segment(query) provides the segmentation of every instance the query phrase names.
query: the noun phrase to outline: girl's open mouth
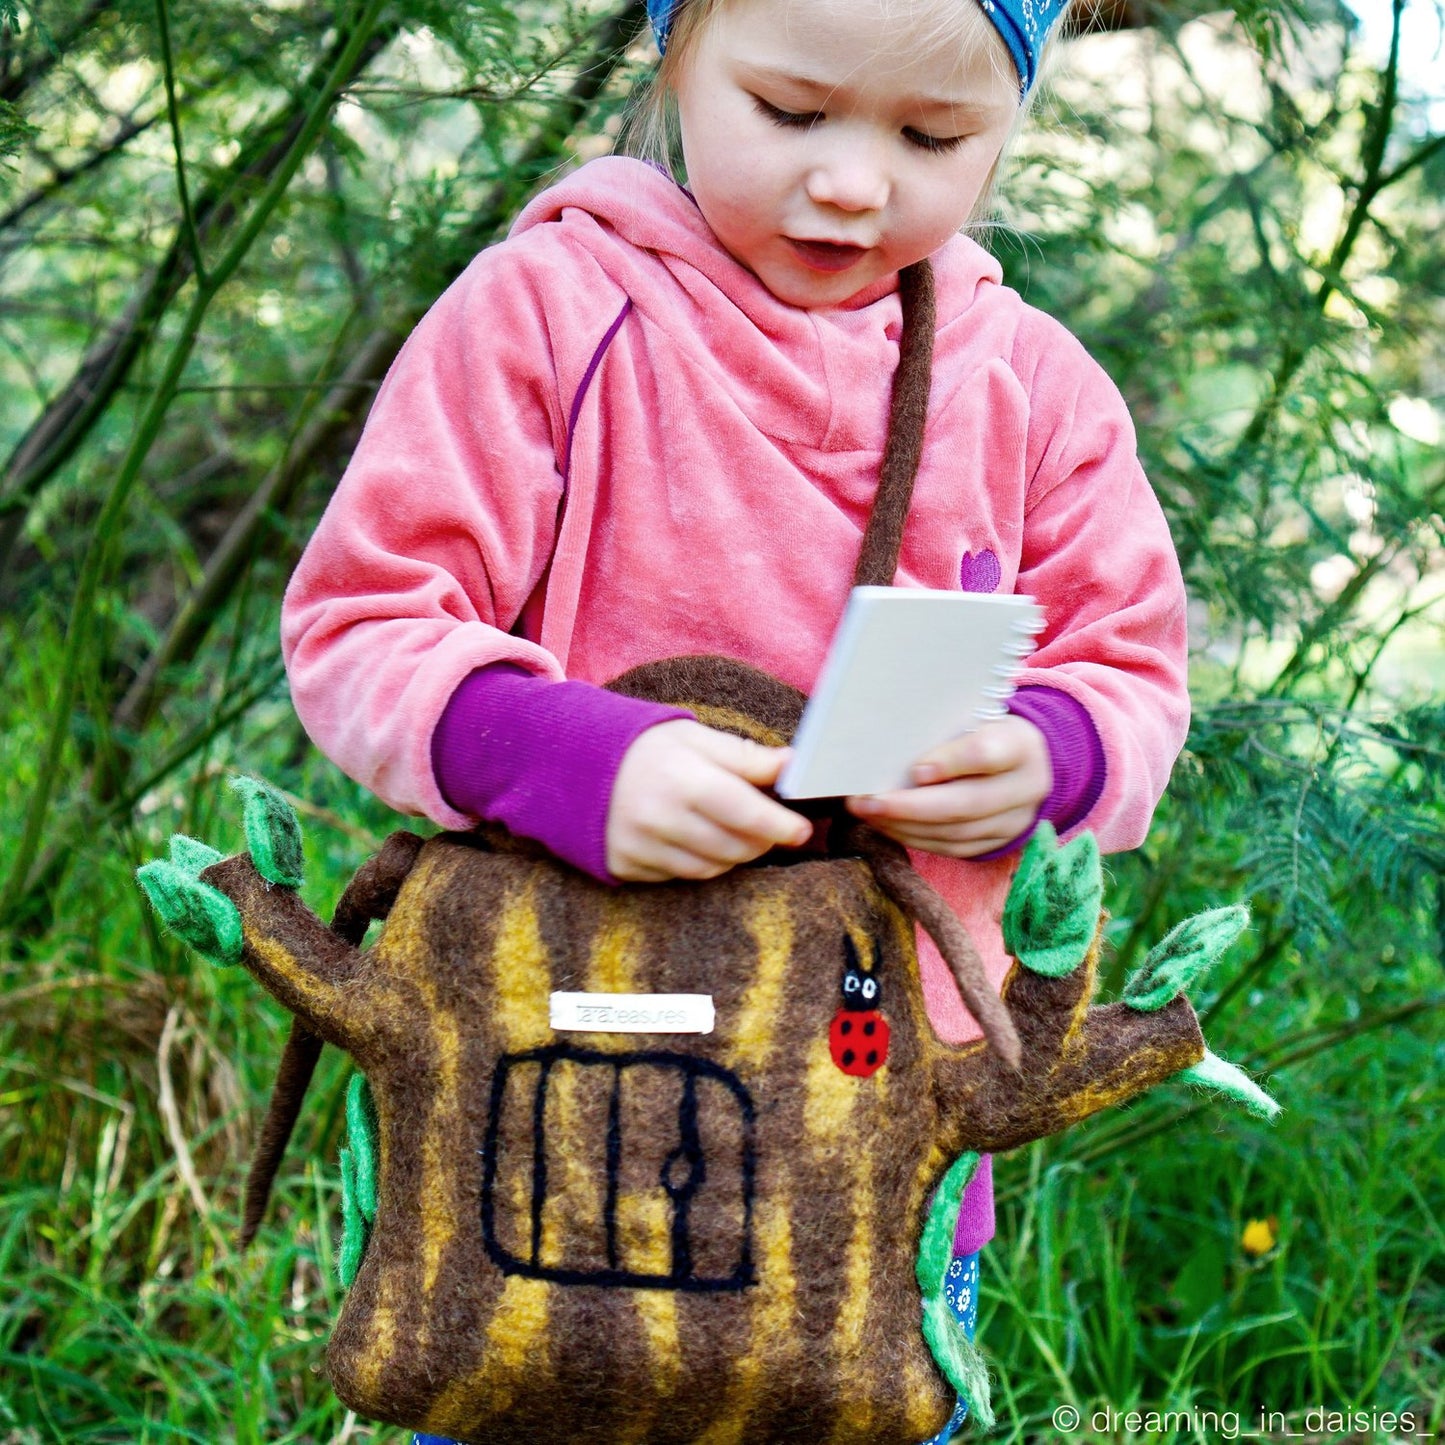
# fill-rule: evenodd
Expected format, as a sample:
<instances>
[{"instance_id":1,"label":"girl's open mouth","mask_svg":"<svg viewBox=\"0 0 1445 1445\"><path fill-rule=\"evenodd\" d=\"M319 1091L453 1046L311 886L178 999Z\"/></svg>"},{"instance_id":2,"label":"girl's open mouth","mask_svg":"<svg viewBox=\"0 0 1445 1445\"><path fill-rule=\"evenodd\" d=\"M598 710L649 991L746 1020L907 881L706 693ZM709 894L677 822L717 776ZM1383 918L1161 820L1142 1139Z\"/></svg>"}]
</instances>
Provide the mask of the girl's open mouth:
<instances>
[{"instance_id":1,"label":"girl's open mouth","mask_svg":"<svg viewBox=\"0 0 1445 1445\"><path fill-rule=\"evenodd\" d=\"M790 238L790 244L803 264L812 269L824 272L837 272L845 270L857 262L866 252L867 248L857 245Z\"/></svg>"}]
</instances>

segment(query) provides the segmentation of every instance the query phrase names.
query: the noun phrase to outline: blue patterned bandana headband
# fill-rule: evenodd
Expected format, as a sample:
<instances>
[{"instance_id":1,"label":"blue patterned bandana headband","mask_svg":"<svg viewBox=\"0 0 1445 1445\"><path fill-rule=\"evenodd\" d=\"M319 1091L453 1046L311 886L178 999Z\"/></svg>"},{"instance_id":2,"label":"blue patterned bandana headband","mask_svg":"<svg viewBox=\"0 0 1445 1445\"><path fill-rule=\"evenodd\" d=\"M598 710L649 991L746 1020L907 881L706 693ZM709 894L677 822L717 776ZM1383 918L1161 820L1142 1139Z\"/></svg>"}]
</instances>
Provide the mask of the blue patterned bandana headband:
<instances>
[{"instance_id":1,"label":"blue patterned bandana headband","mask_svg":"<svg viewBox=\"0 0 1445 1445\"><path fill-rule=\"evenodd\" d=\"M1027 94L1035 82L1040 54L1049 31L1063 10L1066 0L977 0L987 17L997 30L1009 50L1020 78L1021 95ZM674 17L686 0L647 0L647 11L660 51L665 51L668 34Z\"/></svg>"}]
</instances>

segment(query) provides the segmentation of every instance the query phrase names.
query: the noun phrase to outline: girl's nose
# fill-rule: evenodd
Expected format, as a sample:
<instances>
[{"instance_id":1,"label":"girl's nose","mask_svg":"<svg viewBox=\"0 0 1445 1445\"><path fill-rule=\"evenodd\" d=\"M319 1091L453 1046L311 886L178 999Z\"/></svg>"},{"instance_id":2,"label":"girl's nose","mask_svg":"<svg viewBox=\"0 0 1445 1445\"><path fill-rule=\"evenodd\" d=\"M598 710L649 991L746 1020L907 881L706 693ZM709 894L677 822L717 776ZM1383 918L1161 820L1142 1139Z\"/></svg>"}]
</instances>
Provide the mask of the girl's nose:
<instances>
[{"instance_id":1,"label":"girl's nose","mask_svg":"<svg viewBox=\"0 0 1445 1445\"><path fill-rule=\"evenodd\" d=\"M824 155L816 157L807 175L806 188L809 198L817 204L851 212L880 211L887 202L890 188L886 171L879 158L866 143L840 136Z\"/></svg>"}]
</instances>

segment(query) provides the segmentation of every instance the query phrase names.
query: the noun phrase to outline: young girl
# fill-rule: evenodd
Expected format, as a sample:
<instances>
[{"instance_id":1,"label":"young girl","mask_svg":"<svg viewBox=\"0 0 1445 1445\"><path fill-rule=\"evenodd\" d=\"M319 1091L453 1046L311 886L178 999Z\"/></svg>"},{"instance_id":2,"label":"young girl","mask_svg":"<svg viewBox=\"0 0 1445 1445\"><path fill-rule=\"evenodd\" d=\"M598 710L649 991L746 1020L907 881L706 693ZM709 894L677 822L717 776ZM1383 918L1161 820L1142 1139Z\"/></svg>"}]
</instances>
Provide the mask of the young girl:
<instances>
[{"instance_id":1,"label":"young girl","mask_svg":"<svg viewBox=\"0 0 1445 1445\"><path fill-rule=\"evenodd\" d=\"M1007 970L998 921L1018 846L1038 820L1093 829L1106 850L1141 842L1187 727L1183 586L1165 522L1136 461L1132 428L1119 394L1070 334L1001 285L998 264L960 232L989 186L1033 80L1058 0L653 0L648 6L664 56L656 93L676 111L687 184L644 162L613 156L585 166L530 203L507 240L480 256L415 330L382 387L359 447L288 588L282 634L296 708L311 737L338 765L395 807L455 829L497 819L605 882L704 879L809 835L806 821L768 794L785 754L705 727L685 713L605 692L600 685L640 662L695 652L732 655L809 691L846 598L877 479L900 331L899 270L929 257L938 297L931 404L895 585L1033 594L1048 623L1006 717L919 759L909 789L848 801L851 810L914 851L914 863L965 919L996 982ZM984 1168L967 1192L956 1238L956 1308L971 1321L977 1251L993 1233L991 1179ZM941 1038L977 1037L946 964L919 938L925 1001Z\"/></svg>"}]
</instances>

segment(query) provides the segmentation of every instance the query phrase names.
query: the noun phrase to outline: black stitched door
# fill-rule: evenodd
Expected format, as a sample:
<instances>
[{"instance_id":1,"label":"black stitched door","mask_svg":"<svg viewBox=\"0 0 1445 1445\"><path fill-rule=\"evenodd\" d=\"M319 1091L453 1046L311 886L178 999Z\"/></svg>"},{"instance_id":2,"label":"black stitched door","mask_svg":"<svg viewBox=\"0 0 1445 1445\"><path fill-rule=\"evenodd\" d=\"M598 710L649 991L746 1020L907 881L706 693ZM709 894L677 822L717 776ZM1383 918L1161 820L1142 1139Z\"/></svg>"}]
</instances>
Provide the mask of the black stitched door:
<instances>
[{"instance_id":1,"label":"black stitched door","mask_svg":"<svg viewBox=\"0 0 1445 1445\"><path fill-rule=\"evenodd\" d=\"M754 1279L750 1236L754 1166L754 1109L749 1093L733 1073L707 1060L663 1051L612 1054L560 1044L501 1058L494 1078L483 1158L482 1225L487 1253L503 1271L567 1283L702 1291L742 1289Z\"/></svg>"}]
</instances>

